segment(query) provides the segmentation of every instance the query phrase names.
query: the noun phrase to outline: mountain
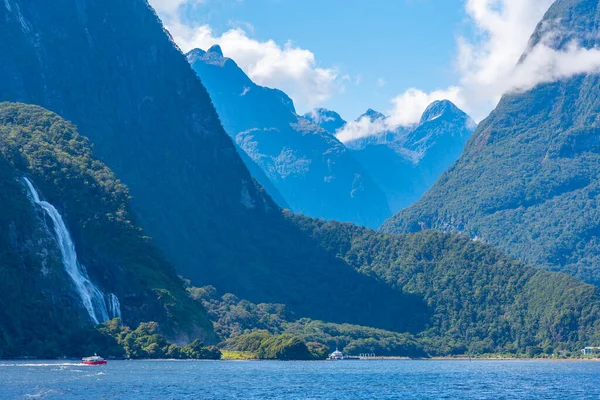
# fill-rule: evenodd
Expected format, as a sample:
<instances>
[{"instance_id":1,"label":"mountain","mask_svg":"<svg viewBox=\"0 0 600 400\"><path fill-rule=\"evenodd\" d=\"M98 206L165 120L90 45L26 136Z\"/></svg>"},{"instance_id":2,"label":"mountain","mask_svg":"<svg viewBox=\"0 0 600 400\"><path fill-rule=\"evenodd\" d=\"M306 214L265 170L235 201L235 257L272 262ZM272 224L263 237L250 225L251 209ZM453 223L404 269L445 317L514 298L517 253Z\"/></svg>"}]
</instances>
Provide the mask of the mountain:
<instances>
[{"instance_id":1,"label":"mountain","mask_svg":"<svg viewBox=\"0 0 600 400\"><path fill-rule=\"evenodd\" d=\"M219 46L214 46L206 52L198 49L190 52L187 56L190 63L209 92L225 129L247 155L260 166L269 179L277 188L293 211L314 217L351 222L377 228L391 213L387 205L384 194L350 153L334 136L310 121L297 115L292 100L284 93L278 90L258 86L241 70L233 60L224 57Z\"/></svg>"},{"instance_id":2,"label":"mountain","mask_svg":"<svg viewBox=\"0 0 600 400\"><path fill-rule=\"evenodd\" d=\"M391 340L417 339L440 354L482 353L492 351L525 352L529 349L551 353L553 347L573 349L598 341L598 288L566 276L533 269L515 261L487 245L460 236L430 232L398 236L381 234L349 224L329 223L281 211L248 172L229 136L225 133L204 87L145 0L60 0L44 2L8 0L0 5L0 72L0 99L35 103L73 122L73 126L37 107L21 111L21 106L9 106L0 165L0 253L0 340L13 344L14 354L46 354L43 342L27 340L36 337L69 341L65 325L78 325L84 312L73 297L71 280L60 273L59 257L86 266L90 276L82 280L91 295L115 293L122 304L123 317L132 324L151 317L171 328L175 340L179 331L194 336L211 335L207 328L194 333L194 326L202 329L205 313L181 295L179 274L196 287L212 285L223 293L231 293L254 304L284 304L295 317L290 324L306 318L326 324L348 324L406 334ZM140 326L120 339L138 335L154 337L154 324ZM374 331L352 328L355 335ZM286 106L286 97L280 94L278 101Z\"/></svg>"},{"instance_id":3,"label":"mountain","mask_svg":"<svg viewBox=\"0 0 600 400\"><path fill-rule=\"evenodd\" d=\"M178 273L196 286L211 285L254 302L284 303L299 315L332 322L345 322L397 329L415 329L420 320L407 310L420 310L421 302L357 272L336 257L325 253L292 222L287 219L261 186L252 179L229 136L224 131L207 92L188 62L166 33L159 19L145 0L58 0L51 3L8 0L0 5L0 60L0 100L25 102L39 105L73 122L80 133L88 138L98 160L106 164L129 189L132 210L139 224ZM343 151L343 146L329 135L333 151ZM360 198L361 180L356 176L356 198ZM319 144L324 143L319 132L313 135ZM41 193L48 197L50 188L42 187ZM287 97L280 93L277 102L285 102Z\"/></svg>"},{"instance_id":4,"label":"mountain","mask_svg":"<svg viewBox=\"0 0 600 400\"><path fill-rule=\"evenodd\" d=\"M188 342L195 338L214 339L211 325L203 308L190 298L177 274L138 226L130 208L128 190L105 165L94 158L88 141L79 135L75 127L58 116L37 106L0 102L0 210L0 305L0 357L35 355L58 356L74 345L68 338L79 330L116 317L132 327L147 321L158 321L164 334L179 342Z\"/></svg>"},{"instance_id":5,"label":"mountain","mask_svg":"<svg viewBox=\"0 0 600 400\"><path fill-rule=\"evenodd\" d=\"M321 127L327 131L333 134L338 130L345 126L346 122L337 112L329 110L322 108L317 108L308 113L303 116L303 118Z\"/></svg>"},{"instance_id":6,"label":"mountain","mask_svg":"<svg viewBox=\"0 0 600 400\"><path fill-rule=\"evenodd\" d=\"M235 337L251 331L268 331L274 334L291 334L308 342L316 342L330 346L349 345L348 350L403 356L503 353L530 355L541 353L552 355L558 348L577 352L588 343L596 343L600 338L600 289L567 276L528 267L511 259L489 245L472 241L468 237L432 232L404 235L385 235L349 224L321 221L287 214L327 254L335 255L346 262L348 266L426 304L427 308L407 309L408 315L420 322L413 330L393 332L346 324L335 324L303 318L281 304L253 304L229 294L218 298L213 288L194 289L194 296L201 297L212 318L216 321L215 327L220 335Z\"/></svg>"},{"instance_id":7,"label":"mountain","mask_svg":"<svg viewBox=\"0 0 600 400\"><path fill-rule=\"evenodd\" d=\"M600 226L599 221L600 183L600 133L598 121L600 102L597 93L600 88L600 76L593 74L579 74L567 79L541 84L526 92L507 94L487 119L482 122L467 145L464 154L417 204L393 217L382 229L386 232L411 232L423 229L437 229L452 232L462 232L499 247L520 260L554 271L563 271L591 283L600 284ZM559 50L565 50L575 40L587 49L596 48L600 43L597 33L600 22L598 1L580 0L559 0L554 3L538 26L530 42L530 49L542 41ZM552 39L547 39L551 27Z\"/></svg>"},{"instance_id":8,"label":"mountain","mask_svg":"<svg viewBox=\"0 0 600 400\"><path fill-rule=\"evenodd\" d=\"M424 112L419 123L412 126L402 126L372 135L355 139L345 143L355 157L365 168L376 183L385 192L391 211L396 212L416 202L460 156L467 141L476 127L475 123L470 117L448 100L433 102ZM371 122L385 124L387 116L370 108L366 113L360 116L357 121L367 118Z\"/></svg>"}]
</instances>

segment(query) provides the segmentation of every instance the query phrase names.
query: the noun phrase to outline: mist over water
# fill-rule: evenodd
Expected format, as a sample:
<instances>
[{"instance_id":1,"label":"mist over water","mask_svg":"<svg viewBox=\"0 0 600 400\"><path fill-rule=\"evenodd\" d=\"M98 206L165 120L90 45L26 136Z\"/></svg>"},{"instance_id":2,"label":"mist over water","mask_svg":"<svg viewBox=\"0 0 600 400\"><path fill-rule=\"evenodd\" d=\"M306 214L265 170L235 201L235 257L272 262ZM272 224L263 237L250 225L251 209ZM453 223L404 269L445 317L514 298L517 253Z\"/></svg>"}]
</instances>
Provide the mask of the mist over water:
<instances>
[{"instance_id":1,"label":"mist over water","mask_svg":"<svg viewBox=\"0 0 600 400\"><path fill-rule=\"evenodd\" d=\"M93 323L97 325L107 321L112 318L121 317L120 303L117 297L113 293L106 297L91 281L84 266L79 263L77 257L75 247L70 234L60 214L53 205L45 201L41 200L39 195L32 183L28 178L24 177L23 179L27 186L33 202L43 209L43 211L52 219L55 236L61 252L63 264L67 273L73 282L76 290Z\"/></svg>"}]
</instances>

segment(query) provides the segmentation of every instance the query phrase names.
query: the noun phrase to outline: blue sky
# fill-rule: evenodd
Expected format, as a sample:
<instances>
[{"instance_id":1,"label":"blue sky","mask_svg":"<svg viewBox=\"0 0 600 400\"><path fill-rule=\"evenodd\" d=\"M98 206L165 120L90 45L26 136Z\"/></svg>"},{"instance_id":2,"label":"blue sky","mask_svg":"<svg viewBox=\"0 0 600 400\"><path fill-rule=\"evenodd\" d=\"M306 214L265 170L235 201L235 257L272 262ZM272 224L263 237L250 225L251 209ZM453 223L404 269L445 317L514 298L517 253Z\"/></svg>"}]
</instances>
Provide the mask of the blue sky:
<instances>
[{"instance_id":1,"label":"blue sky","mask_svg":"<svg viewBox=\"0 0 600 400\"><path fill-rule=\"evenodd\" d=\"M344 141L416 123L427 106L436 100L449 99L479 122L487 116L504 94L529 90L539 84L579 74L600 72L600 48L586 49L574 43L567 49L554 49L551 42L565 33L562 28L548 29L536 48L528 49L529 38L554 0L222 0L150 0L177 43L184 52L196 47L205 49L219 43L225 55L232 58L258 84L283 90L293 99L300 114L316 107L326 107L337 111L348 120L353 120L370 107L390 116L382 121L363 120L348 125L336 135ZM528 56L519 64L519 59L527 50Z\"/></svg>"},{"instance_id":2,"label":"blue sky","mask_svg":"<svg viewBox=\"0 0 600 400\"><path fill-rule=\"evenodd\" d=\"M385 111L390 107L389 99L411 87L418 87L428 91L448 86L457 80L457 75L454 66L454 55L456 51L456 37L467 32L469 27L461 0L374 0L370 1L294 0L261 0L229 1L208 0L196 6L190 5L184 8L182 14L187 22L211 26L217 36L235 27L240 27L256 40L263 41L271 39L281 44L291 41L294 45L313 52L319 66L336 69L341 76L349 75L353 81L344 84L344 93L333 97L319 105L336 110L346 118L354 119L369 108ZM298 104L299 111L306 111L306 106Z\"/></svg>"}]
</instances>

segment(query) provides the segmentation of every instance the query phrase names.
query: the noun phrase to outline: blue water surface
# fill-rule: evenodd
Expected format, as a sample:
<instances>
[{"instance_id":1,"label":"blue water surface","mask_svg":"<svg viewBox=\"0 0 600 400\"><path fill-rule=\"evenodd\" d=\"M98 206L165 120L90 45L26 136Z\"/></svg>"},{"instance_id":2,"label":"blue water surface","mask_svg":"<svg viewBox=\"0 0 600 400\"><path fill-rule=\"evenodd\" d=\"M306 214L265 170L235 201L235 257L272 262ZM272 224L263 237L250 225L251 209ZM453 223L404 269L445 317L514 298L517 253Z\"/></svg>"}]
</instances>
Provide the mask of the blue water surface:
<instances>
[{"instance_id":1,"label":"blue water surface","mask_svg":"<svg viewBox=\"0 0 600 400\"><path fill-rule=\"evenodd\" d=\"M600 399L600 362L508 361L367 361L309 362L208 361L112 361L106 366L89 367L69 362L20 362L0 361L0 399L279 399Z\"/></svg>"}]
</instances>

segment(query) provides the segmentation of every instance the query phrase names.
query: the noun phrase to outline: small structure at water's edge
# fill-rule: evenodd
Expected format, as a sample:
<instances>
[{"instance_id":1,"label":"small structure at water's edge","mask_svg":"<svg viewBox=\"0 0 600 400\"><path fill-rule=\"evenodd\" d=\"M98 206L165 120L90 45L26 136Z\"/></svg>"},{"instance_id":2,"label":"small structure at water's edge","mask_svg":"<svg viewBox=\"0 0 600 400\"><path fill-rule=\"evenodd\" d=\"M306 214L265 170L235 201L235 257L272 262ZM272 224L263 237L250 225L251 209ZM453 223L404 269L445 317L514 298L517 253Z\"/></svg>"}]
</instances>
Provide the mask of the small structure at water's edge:
<instances>
[{"instance_id":1,"label":"small structure at water's edge","mask_svg":"<svg viewBox=\"0 0 600 400\"><path fill-rule=\"evenodd\" d=\"M336 347L336 350L332 353L330 354L329 359L330 360L343 360L344 358L344 356L342 352L340 352Z\"/></svg>"},{"instance_id":2,"label":"small structure at water's edge","mask_svg":"<svg viewBox=\"0 0 600 400\"><path fill-rule=\"evenodd\" d=\"M581 354L590 356L593 355L600 355L600 347L586 347L580 351L583 353Z\"/></svg>"}]
</instances>

